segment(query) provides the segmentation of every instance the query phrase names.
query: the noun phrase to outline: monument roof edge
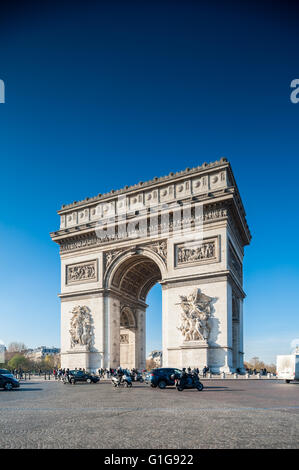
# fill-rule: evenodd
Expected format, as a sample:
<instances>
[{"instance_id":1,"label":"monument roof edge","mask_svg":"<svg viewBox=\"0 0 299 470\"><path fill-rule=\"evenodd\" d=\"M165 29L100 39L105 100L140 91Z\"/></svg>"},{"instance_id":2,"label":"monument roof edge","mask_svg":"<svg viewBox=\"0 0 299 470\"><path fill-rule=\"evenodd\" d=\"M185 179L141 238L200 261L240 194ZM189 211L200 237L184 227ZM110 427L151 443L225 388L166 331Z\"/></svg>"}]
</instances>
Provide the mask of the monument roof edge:
<instances>
[{"instance_id":1,"label":"monument roof edge","mask_svg":"<svg viewBox=\"0 0 299 470\"><path fill-rule=\"evenodd\" d=\"M118 190L111 190L110 192L103 194L99 194L93 197L88 197L83 200L74 202L66 205L62 205L61 209L57 211L58 214L62 214L70 210L97 202L101 202L109 198L133 192L134 191L149 187L156 184L160 184L165 182L169 182L188 175L192 175L198 172L202 172L216 168L223 167L231 167L229 162L224 156L218 160L213 162L207 163L206 162L196 167L192 168L187 167L185 170L179 171L175 173L171 172L167 175L160 177L155 177L152 179L145 182L140 182L137 184L125 187Z\"/></svg>"}]
</instances>

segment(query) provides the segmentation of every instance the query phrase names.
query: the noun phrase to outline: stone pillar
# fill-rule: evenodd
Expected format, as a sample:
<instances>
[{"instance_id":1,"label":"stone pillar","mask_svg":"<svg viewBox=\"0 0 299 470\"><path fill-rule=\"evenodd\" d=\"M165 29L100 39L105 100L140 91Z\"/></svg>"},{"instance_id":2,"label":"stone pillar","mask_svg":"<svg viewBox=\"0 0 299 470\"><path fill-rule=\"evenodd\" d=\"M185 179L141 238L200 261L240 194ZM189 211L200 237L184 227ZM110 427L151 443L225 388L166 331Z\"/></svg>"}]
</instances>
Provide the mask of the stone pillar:
<instances>
[{"instance_id":1,"label":"stone pillar","mask_svg":"<svg viewBox=\"0 0 299 470\"><path fill-rule=\"evenodd\" d=\"M144 369L146 366L146 309L139 307L137 310L137 319L138 325L136 337L136 369Z\"/></svg>"},{"instance_id":2,"label":"stone pillar","mask_svg":"<svg viewBox=\"0 0 299 470\"><path fill-rule=\"evenodd\" d=\"M209 346L207 342L203 341L194 342L190 341L191 342L184 342L180 348L181 352L181 361L182 367L186 368L191 367L191 369L196 368L201 370L208 365L208 348Z\"/></svg>"},{"instance_id":3,"label":"stone pillar","mask_svg":"<svg viewBox=\"0 0 299 470\"><path fill-rule=\"evenodd\" d=\"M109 325L110 329L109 334L109 343L110 365L108 366L114 369L120 366L120 300L113 297L110 297L109 301L110 311Z\"/></svg>"},{"instance_id":4,"label":"stone pillar","mask_svg":"<svg viewBox=\"0 0 299 470\"><path fill-rule=\"evenodd\" d=\"M239 367L241 371L245 371L244 366L244 350L243 331L243 299L240 299L239 302L240 307L239 308Z\"/></svg>"}]
</instances>

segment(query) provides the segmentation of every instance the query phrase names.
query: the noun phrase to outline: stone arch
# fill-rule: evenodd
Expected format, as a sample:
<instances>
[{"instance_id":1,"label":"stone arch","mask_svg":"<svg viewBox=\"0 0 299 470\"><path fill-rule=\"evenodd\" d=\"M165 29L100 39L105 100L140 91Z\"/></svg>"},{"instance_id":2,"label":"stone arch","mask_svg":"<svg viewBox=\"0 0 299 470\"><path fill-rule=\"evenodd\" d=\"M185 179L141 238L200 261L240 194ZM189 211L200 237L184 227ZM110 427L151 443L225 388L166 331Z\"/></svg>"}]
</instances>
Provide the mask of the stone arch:
<instances>
[{"instance_id":1,"label":"stone arch","mask_svg":"<svg viewBox=\"0 0 299 470\"><path fill-rule=\"evenodd\" d=\"M174 173L129 187L62 206L59 212L61 220L60 228L51 234L52 239L60 245L61 265L61 352L62 366L66 368L84 367L94 371L101 367L119 367L120 351L120 315L123 306L130 307L135 317L135 333L140 349L135 348L135 367L142 367L142 346L147 293L156 282L162 283L162 333L163 365L178 367L203 367L208 364L211 370L228 372L243 367L243 276L242 265L245 245L249 244L251 237L239 192L230 165L224 158L219 161ZM182 326L183 302L190 303L188 297L195 288L208 298L220 300L215 305L210 329L212 336L204 341L200 338L185 335ZM93 319L92 346L89 351L71 351L70 346L70 329L71 311L75 305L89 308ZM205 310L205 301L201 300L196 308ZM237 297L232 302L233 290ZM200 328L199 322L192 327Z\"/></svg>"},{"instance_id":2,"label":"stone arch","mask_svg":"<svg viewBox=\"0 0 299 470\"><path fill-rule=\"evenodd\" d=\"M114 307L111 308L108 301L106 314L111 326L110 335L113 339L110 343L110 357L115 358L112 366L120 366L130 369L134 367L141 368L145 368L146 342L146 312L147 304L145 303L148 292L157 282L161 282L166 276L166 267L164 262L160 255L152 251L149 247L126 250L122 252L117 252L117 254L107 268L104 279L104 286L108 296L114 299L113 303Z\"/></svg>"},{"instance_id":3,"label":"stone arch","mask_svg":"<svg viewBox=\"0 0 299 470\"><path fill-rule=\"evenodd\" d=\"M132 310L129 306L124 306L121 308L120 317L120 327L127 328L136 328L136 319L134 314Z\"/></svg>"},{"instance_id":4,"label":"stone arch","mask_svg":"<svg viewBox=\"0 0 299 470\"><path fill-rule=\"evenodd\" d=\"M104 287L121 293L126 294L135 299L144 302L149 291L156 283L162 281L166 276L167 269L164 261L161 256L147 247L142 248L137 248L133 250L127 250L118 254L108 267L105 274L104 281Z\"/></svg>"}]
</instances>

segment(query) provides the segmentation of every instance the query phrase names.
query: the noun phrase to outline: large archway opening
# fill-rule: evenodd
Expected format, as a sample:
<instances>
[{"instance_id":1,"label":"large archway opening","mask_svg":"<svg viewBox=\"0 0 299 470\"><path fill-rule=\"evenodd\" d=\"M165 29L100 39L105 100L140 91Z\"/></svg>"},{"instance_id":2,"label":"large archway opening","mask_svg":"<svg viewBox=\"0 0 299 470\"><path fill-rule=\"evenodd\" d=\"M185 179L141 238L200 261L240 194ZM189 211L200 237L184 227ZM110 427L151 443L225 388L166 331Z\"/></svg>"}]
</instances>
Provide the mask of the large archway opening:
<instances>
[{"instance_id":1,"label":"large archway opening","mask_svg":"<svg viewBox=\"0 0 299 470\"><path fill-rule=\"evenodd\" d=\"M124 368L146 368L146 356L152 346L159 345L160 350L162 341L161 286L152 288L162 280L161 261L155 255L144 253L128 253L115 260L110 272L110 281L107 286L114 300L110 305L110 310L109 314L111 327L110 338L111 363L115 366L119 365ZM147 296L151 289L152 293L149 298L153 303L150 313L154 312L154 317L160 321L151 320L149 335L145 335L149 322L146 322L148 302ZM160 303L159 300L159 288L160 290ZM148 338L148 345L145 344Z\"/></svg>"},{"instance_id":2,"label":"large archway opening","mask_svg":"<svg viewBox=\"0 0 299 470\"><path fill-rule=\"evenodd\" d=\"M162 287L160 283L156 283L151 289L148 294L146 301L148 305L146 316L146 357L151 359L152 366L155 361L155 365L161 365L158 352L162 351Z\"/></svg>"}]
</instances>

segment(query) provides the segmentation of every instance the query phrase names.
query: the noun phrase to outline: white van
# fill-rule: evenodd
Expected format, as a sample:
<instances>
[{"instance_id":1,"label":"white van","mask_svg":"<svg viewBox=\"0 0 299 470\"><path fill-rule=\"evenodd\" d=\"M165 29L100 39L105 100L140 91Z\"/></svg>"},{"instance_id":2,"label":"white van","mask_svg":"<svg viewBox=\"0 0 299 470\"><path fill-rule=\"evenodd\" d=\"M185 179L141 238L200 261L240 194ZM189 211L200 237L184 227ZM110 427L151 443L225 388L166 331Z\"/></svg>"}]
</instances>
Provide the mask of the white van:
<instances>
[{"instance_id":1,"label":"white van","mask_svg":"<svg viewBox=\"0 0 299 470\"><path fill-rule=\"evenodd\" d=\"M277 355L277 378L285 380L286 383L290 383L290 381L299 380L299 354L293 354L289 355Z\"/></svg>"}]
</instances>

